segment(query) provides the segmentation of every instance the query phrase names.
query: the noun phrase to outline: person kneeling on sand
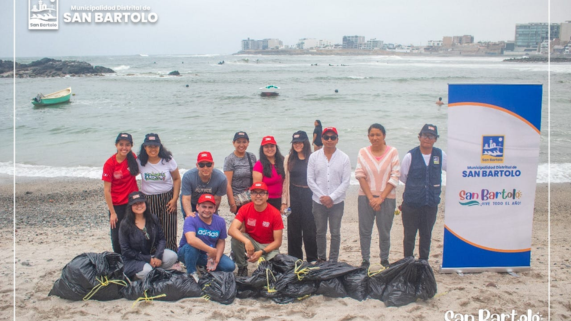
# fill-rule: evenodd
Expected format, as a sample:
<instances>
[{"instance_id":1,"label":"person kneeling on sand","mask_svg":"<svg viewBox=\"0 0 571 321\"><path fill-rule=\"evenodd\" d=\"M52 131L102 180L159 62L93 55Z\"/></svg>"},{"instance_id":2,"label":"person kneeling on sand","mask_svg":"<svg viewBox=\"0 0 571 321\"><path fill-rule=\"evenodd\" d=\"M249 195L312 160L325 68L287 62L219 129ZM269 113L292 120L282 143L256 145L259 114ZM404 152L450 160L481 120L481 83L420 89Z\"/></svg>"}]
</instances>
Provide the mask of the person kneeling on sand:
<instances>
[{"instance_id":1,"label":"person kneeling on sand","mask_svg":"<svg viewBox=\"0 0 571 321\"><path fill-rule=\"evenodd\" d=\"M128 206L126 212L125 218L121 223L119 230L119 240L124 266L124 274L130 278L136 277L143 280L149 272L158 267L165 269L171 268L177 260L177 256L175 252L165 248L166 244L166 240L157 216L150 213L150 210L146 203L145 195L140 191L129 193L128 200Z\"/></svg>"},{"instance_id":2,"label":"person kneeling on sand","mask_svg":"<svg viewBox=\"0 0 571 321\"><path fill-rule=\"evenodd\" d=\"M248 274L246 258L248 262L257 262L260 257L270 260L279 253L279 248L282 243L282 238L284 226L279 210L272 206L268 206L268 188L264 182L255 182L250 189L252 201L240 208L227 233L233 238L231 242L232 250L235 254L236 265L239 267L237 276L247 276ZM241 232L242 227L244 227L245 232ZM246 253L246 257L240 254Z\"/></svg>"},{"instance_id":3,"label":"person kneeling on sand","mask_svg":"<svg viewBox=\"0 0 571 321\"><path fill-rule=\"evenodd\" d=\"M228 257L223 254L225 247L225 240L227 237L225 220L221 217L214 214L216 210L216 201L214 196L210 194L202 194L198 200L197 205L198 216L189 216L185 219L183 229L183 235L180 241L178 253L178 257L180 261L185 263L188 274L192 275L197 282L196 266L206 266L207 271L219 271L232 272L235 268L234 262Z\"/></svg>"}]
</instances>

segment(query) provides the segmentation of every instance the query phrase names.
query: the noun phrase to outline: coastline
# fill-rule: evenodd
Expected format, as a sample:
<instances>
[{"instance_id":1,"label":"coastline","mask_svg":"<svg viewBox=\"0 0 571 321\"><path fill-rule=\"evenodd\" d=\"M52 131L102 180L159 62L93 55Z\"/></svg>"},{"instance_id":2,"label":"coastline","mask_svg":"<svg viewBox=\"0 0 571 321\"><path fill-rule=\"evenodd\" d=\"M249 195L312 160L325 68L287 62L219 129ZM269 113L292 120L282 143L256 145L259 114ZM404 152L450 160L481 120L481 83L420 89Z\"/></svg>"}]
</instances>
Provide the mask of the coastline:
<instances>
[{"instance_id":1,"label":"coastline","mask_svg":"<svg viewBox=\"0 0 571 321\"><path fill-rule=\"evenodd\" d=\"M459 275L438 273L442 253L444 204L440 205L437 222L434 228L430 262L438 285L438 294L434 299L397 308L386 308L381 301L371 300L360 302L349 298L337 299L315 296L293 304L281 305L262 299L237 300L231 305L225 306L199 298L186 299L175 302L162 302L140 303L132 309L132 302L128 300L72 302L47 295L64 266L74 257L84 252L102 252L110 249L106 205L103 199L103 184L97 179L61 178L16 178L16 315L18 319L35 320L69 319L88 320L117 320L154 319L164 317L164 312L171 310L171 319L187 319L189 314L199 320L265 319L271 317L285 320L314 319L350 320L355 319L376 319L380 317L414 320L442 320L446 311L465 314L477 314L478 309L486 309L494 313L511 313L512 309L523 315L529 309L547 317L548 274L547 259L551 253L551 316L555 319L570 318L571 312L568 301L571 289L571 267L568 231L571 227L567 213L571 205L569 198L571 183L551 184L551 251L548 253L548 213L547 184L537 184L533 230L531 270L514 277L508 274L489 272ZM357 266L360 262L357 210L357 198L358 186L351 186L347 194L342 229L341 260ZM402 220L395 216L391 236L390 260L394 261L402 257ZM2 253L11 257L13 250L11 221L2 228ZM11 184L0 184L1 208L9 208L13 201ZM378 263L378 236L374 230L371 248L372 263ZM228 223L233 218L224 199L219 210ZM12 280L12 262L5 262L2 271L6 279ZM12 315L11 298L0 310L0 315ZM0 286L0 291L11 295L12 283L8 282ZM285 238L280 252L287 253L287 242ZM396 194L400 201L403 188L399 187ZM179 238L183 220L179 220ZM230 252L228 243L225 252ZM103 317L101 311L107 311Z\"/></svg>"}]
</instances>

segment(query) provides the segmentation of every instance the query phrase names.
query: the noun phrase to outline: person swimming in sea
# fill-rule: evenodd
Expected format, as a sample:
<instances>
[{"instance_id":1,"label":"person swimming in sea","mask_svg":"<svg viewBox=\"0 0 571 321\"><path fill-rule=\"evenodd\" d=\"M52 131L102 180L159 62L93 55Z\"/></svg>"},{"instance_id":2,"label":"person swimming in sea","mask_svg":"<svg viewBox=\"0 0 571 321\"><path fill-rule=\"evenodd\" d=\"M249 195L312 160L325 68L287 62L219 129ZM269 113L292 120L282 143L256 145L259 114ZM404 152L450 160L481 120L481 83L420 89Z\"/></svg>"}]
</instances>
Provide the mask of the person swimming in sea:
<instances>
[{"instance_id":1,"label":"person swimming in sea","mask_svg":"<svg viewBox=\"0 0 571 321\"><path fill-rule=\"evenodd\" d=\"M439 106L440 106L444 104L444 102L442 102L442 97L439 97L438 101L435 103Z\"/></svg>"}]
</instances>

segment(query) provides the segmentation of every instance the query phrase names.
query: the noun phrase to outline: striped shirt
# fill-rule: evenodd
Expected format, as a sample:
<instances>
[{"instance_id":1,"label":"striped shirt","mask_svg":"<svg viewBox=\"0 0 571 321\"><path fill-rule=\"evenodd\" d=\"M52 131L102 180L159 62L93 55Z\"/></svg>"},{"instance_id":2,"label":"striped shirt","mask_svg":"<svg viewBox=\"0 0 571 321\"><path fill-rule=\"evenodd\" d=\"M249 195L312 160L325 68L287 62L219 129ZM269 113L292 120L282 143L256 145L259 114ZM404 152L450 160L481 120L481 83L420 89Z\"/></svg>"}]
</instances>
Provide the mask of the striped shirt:
<instances>
[{"instance_id":1,"label":"striped shirt","mask_svg":"<svg viewBox=\"0 0 571 321\"><path fill-rule=\"evenodd\" d=\"M357 160L357 165L355 171L355 175L356 179L365 178L373 195L378 197L385 190L387 183L397 187L399 183L400 169L400 165L398 152L396 148L387 145L383 154L379 159L372 154L370 146L360 149ZM392 199L396 198L396 192L394 188L386 197ZM360 187L359 191L359 195L366 195Z\"/></svg>"}]
</instances>

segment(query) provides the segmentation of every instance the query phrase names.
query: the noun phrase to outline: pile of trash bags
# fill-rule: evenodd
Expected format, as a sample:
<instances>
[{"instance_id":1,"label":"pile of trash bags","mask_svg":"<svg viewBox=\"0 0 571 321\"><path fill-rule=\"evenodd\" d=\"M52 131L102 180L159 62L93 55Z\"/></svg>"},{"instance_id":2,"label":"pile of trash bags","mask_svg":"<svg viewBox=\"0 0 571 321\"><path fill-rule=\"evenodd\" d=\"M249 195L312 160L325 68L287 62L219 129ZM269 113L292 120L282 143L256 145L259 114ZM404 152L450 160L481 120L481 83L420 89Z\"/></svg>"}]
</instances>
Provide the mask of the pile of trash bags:
<instances>
[{"instance_id":1,"label":"pile of trash bags","mask_svg":"<svg viewBox=\"0 0 571 321\"><path fill-rule=\"evenodd\" d=\"M409 257L393 263L389 268L374 271L352 266L343 262L326 262L314 265L291 256L281 254L268 261L261 258L255 271L248 277L235 277L232 272L208 272L203 274L197 283L194 279L185 273L157 268L150 272L145 279L131 282L123 275L123 265L120 255L108 252L100 253L86 253L79 255L64 267L61 277L55 283L49 294L70 300L111 300L125 298L129 300L144 301L154 300L175 301L185 298L199 297L225 304L230 304L237 298L267 298L279 304L291 303L315 295L322 295L334 298L350 297L357 300L375 299L383 301L388 306L401 306L420 300L433 298L437 291L437 287L433 271L426 261L419 261Z\"/></svg>"}]
</instances>

